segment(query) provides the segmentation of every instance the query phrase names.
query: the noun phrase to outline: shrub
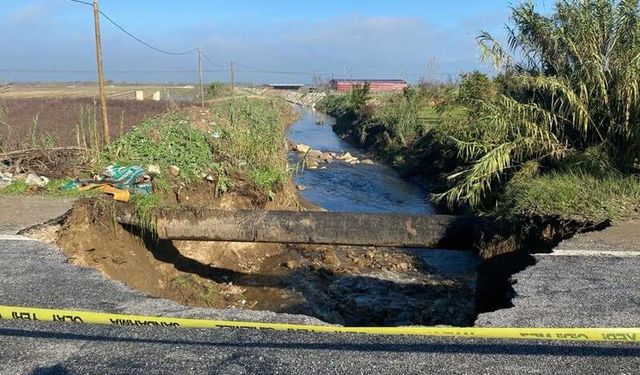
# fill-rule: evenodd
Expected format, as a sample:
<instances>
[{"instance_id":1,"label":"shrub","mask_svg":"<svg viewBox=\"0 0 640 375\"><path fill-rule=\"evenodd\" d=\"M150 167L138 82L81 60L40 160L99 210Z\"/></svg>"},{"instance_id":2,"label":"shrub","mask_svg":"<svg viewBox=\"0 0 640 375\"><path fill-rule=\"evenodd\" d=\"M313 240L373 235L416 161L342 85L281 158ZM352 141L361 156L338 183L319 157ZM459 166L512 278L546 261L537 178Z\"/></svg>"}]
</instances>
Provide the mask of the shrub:
<instances>
[{"instance_id":1,"label":"shrub","mask_svg":"<svg viewBox=\"0 0 640 375\"><path fill-rule=\"evenodd\" d=\"M206 97L210 99L222 97L227 96L232 94L231 87L227 84L223 82L216 81L211 83L207 86L206 93Z\"/></svg>"},{"instance_id":2,"label":"shrub","mask_svg":"<svg viewBox=\"0 0 640 375\"><path fill-rule=\"evenodd\" d=\"M492 191L524 163L533 159L548 163L563 159L573 150L582 151L592 147L599 147L606 151L614 165L621 170L633 168L640 156L640 58L640 13L637 0L568 0L556 3L555 12L548 16L537 12L533 2L525 2L512 8L511 16L512 26L507 29L509 50L505 49L487 33L481 34L478 38L484 57L493 61L497 68L506 73L509 90L496 96L495 101L481 100L480 114L471 126L471 136L456 140L460 156L470 167L449 177L455 182L455 186L437 198L448 200L449 204L468 203L475 207Z\"/></svg>"}]
</instances>

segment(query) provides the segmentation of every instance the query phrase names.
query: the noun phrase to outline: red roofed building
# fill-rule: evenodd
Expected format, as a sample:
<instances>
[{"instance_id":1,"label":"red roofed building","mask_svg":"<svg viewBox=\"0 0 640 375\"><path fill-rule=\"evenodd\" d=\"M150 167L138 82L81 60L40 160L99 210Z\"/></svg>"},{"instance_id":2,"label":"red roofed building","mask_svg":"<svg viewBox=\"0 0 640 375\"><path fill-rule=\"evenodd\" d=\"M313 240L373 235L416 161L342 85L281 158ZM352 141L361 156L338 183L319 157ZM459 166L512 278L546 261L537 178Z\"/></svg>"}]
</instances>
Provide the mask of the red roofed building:
<instances>
[{"instance_id":1,"label":"red roofed building","mask_svg":"<svg viewBox=\"0 0 640 375\"><path fill-rule=\"evenodd\" d=\"M336 91L341 92L347 92L352 90L355 85L363 85L367 82L369 82L371 92L401 91L407 86L407 82L403 80L391 79L335 79L330 81L331 88Z\"/></svg>"}]
</instances>

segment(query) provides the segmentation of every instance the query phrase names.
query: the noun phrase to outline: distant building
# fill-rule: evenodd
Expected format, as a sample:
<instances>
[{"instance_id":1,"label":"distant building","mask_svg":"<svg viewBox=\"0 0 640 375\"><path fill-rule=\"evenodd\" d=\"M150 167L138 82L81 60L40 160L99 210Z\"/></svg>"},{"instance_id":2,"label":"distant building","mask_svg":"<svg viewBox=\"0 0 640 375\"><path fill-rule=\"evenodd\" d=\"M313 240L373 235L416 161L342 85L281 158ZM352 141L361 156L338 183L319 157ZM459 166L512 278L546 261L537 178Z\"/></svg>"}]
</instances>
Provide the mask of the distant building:
<instances>
[{"instance_id":1,"label":"distant building","mask_svg":"<svg viewBox=\"0 0 640 375\"><path fill-rule=\"evenodd\" d=\"M340 92L346 92L351 91L354 86L359 85L363 85L367 82L369 82L371 92L400 91L407 87L407 81L396 79L335 79L330 81L330 85L333 90Z\"/></svg>"}]
</instances>

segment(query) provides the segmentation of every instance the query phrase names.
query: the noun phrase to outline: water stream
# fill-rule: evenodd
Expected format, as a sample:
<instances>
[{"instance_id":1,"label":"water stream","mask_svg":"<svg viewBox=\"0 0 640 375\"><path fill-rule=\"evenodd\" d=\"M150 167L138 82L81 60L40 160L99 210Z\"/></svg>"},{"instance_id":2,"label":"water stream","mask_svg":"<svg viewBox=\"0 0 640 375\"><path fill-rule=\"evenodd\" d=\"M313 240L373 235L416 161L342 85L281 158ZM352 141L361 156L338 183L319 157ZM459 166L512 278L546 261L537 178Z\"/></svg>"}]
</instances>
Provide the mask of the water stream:
<instances>
[{"instance_id":1,"label":"water stream","mask_svg":"<svg viewBox=\"0 0 640 375\"><path fill-rule=\"evenodd\" d=\"M435 213L435 209L428 199L428 191L422 186L404 179L392 168L377 162L372 165L362 164L352 165L337 161L320 165L325 169L305 170L295 175L295 182L303 186L302 197L306 200L330 211L351 212L394 213L427 215ZM332 129L335 119L323 113L298 106L302 117L289 128L288 137L292 142L305 144L319 151L341 153L347 152L361 159L366 158L362 151L339 138ZM473 252L445 251L430 251L418 250L423 260L447 276L469 280L475 280L477 260ZM291 163L296 163L300 156L292 152L289 157Z\"/></svg>"}]
</instances>

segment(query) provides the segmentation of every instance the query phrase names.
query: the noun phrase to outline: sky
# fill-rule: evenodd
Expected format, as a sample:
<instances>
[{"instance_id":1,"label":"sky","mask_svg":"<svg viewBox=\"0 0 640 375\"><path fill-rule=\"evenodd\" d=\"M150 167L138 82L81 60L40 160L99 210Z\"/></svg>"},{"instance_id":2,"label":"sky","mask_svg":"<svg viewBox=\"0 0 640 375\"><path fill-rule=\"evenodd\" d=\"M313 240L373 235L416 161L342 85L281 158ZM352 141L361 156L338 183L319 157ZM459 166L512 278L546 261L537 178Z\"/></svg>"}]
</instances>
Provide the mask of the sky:
<instances>
[{"instance_id":1,"label":"sky","mask_svg":"<svg viewBox=\"0 0 640 375\"><path fill-rule=\"evenodd\" d=\"M208 59L203 61L205 81L228 80L230 61L235 63L237 81L260 83L310 83L315 73L322 78L401 78L412 82L423 78L456 79L462 71L480 70L491 73L491 66L480 62L475 38L482 29L502 38L512 1L490 0L223 0L100 0L100 8L105 14L141 39L161 49L174 52L188 51L199 45ZM0 5L0 81L95 81L96 73L92 7L67 0L3 0ZM197 53L178 56L159 53L136 42L103 18L101 24L106 78L115 81L179 83L197 81ZM537 0L536 4L544 11L551 0Z\"/></svg>"}]
</instances>

